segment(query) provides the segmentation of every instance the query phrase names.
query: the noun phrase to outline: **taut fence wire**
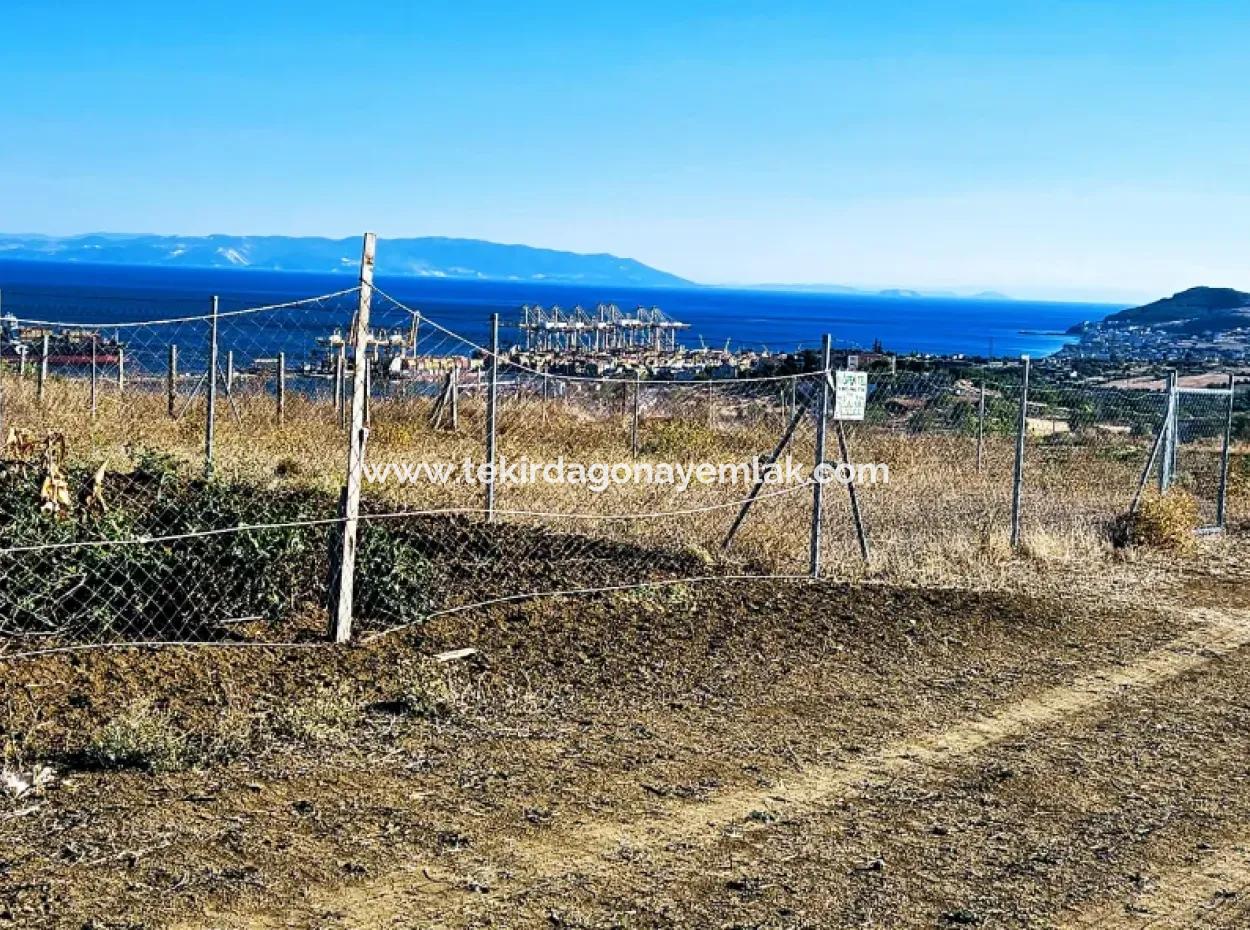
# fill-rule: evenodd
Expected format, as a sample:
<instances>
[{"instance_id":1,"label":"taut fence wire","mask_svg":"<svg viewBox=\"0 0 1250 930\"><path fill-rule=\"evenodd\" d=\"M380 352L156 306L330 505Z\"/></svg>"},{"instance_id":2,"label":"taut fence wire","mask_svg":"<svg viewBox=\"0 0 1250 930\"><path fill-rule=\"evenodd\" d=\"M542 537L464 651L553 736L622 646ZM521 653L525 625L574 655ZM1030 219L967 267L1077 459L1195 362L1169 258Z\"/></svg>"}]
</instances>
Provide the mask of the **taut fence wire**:
<instances>
[{"instance_id":1,"label":"taut fence wire","mask_svg":"<svg viewBox=\"0 0 1250 930\"><path fill-rule=\"evenodd\" d=\"M862 412L840 420L837 381L815 353L775 359L760 371L726 370L725 360L679 351L684 367L658 373L621 355L609 370L593 371L593 357L545 367L517 347L516 331L505 318L497 342L479 344L374 287L363 275L361 285L301 300L254 307L220 307L140 321L8 319L0 370L0 659L89 646L182 643L316 645L332 640L346 574L352 636L367 640L449 613L543 595L621 592L642 586L755 579L843 578L919 583L995 584L1029 553L1106 566L1132 504L1173 488L1192 496L1206 530L1245 524L1250 494L1250 467L1234 433L1247 393L1219 375L1203 388L1180 388L1173 378L1145 388L1077 385L1023 362L869 369ZM817 482L821 461L855 479ZM347 453L354 434L364 451L357 463ZM358 513L344 507L355 480Z\"/></svg>"}]
</instances>

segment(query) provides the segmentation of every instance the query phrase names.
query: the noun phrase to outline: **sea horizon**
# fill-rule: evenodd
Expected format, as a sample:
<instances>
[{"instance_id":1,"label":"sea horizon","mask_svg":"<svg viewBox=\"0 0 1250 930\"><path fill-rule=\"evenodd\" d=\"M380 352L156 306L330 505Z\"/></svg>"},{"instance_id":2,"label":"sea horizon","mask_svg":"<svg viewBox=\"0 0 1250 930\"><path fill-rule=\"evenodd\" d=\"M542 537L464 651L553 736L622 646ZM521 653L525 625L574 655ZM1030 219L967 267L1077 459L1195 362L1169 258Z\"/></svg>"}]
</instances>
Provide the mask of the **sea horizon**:
<instances>
[{"instance_id":1,"label":"sea horizon","mask_svg":"<svg viewBox=\"0 0 1250 930\"><path fill-rule=\"evenodd\" d=\"M597 303L614 303L626 310L639 306L659 306L672 318L691 324L681 340L687 347L707 346L793 351L815 347L828 331L836 348L868 350L878 340L886 351L899 354L960 355L987 357L1048 356L1075 339L1064 331L1083 320L1098 320L1126 305L1105 303L787 290L696 284L679 288L483 279L479 280L378 273L375 283L380 291L471 341L485 341L491 313L499 313L505 344L520 338L516 328L522 304L594 307ZM206 313L215 294L224 311L310 297L353 286L355 274L238 268L170 268L154 266L0 259L0 309L19 318L63 323L109 325Z\"/></svg>"}]
</instances>

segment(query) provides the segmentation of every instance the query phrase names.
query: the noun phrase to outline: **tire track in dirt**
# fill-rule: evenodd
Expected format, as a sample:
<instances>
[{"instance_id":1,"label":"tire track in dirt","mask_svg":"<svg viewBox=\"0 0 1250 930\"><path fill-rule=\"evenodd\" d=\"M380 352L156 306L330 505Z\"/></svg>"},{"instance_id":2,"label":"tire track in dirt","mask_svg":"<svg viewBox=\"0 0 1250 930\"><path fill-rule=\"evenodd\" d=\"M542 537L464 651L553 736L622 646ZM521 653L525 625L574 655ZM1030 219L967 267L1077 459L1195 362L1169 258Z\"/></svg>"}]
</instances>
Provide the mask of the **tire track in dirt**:
<instances>
[{"instance_id":1,"label":"tire track in dirt","mask_svg":"<svg viewBox=\"0 0 1250 930\"><path fill-rule=\"evenodd\" d=\"M1131 897L1097 904L1064 924L1064 930L1186 930L1190 928L1242 928L1250 924L1250 844L1239 842L1187 867L1173 869Z\"/></svg>"},{"instance_id":2,"label":"tire track in dirt","mask_svg":"<svg viewBox=\"0 0 1250 930\"><path fill-rule=\"evenodd\" d=\"M1128 690L1149 687L1184 674L1250 644L1250 612L1201 609L1184 612L1183 618L1196 625L1181 636L1129 663L1100 670L1005 707L998 712L938 731L896 741L845 764L814 767L768 789L731 789L708 801L668 805L645 817L626 822L585 821L553 833L519 839L491 850L498 892L488 897L468 891L466 882L440 869L411 868L364 885L309 893L305 912L315 923L298 923L298 914L233 917L213 914L208 921L182 924L180 930L226 930L307 926L357 928L397 926L416 917L435 918L471 901L476 908L504 905L509 896L533 885L575 874L610 876L629 869L627 862L612 854L627 850L631 857L648 857L653 864L687 847L708 844L730 825L740 831L765 830L773 815L790 817L819 812L825 805L873 790L874 786L954 762L1001 741L1025 735L1071 717L1103 710Z\"/></svg>"}]
</instances>

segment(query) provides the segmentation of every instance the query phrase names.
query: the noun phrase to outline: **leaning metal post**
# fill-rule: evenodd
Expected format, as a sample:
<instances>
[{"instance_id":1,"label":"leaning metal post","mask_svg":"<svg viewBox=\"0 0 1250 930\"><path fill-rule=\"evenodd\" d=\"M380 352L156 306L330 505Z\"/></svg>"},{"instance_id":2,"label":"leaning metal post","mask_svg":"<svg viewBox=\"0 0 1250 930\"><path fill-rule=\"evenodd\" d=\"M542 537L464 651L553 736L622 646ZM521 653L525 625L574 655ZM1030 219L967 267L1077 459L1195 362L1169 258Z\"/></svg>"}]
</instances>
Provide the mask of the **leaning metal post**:
<instances>
[{"instance_id":1,"label":"leaning metal post","mask_svg":"<svg viewBox=\"0 0 1250 930\"><path fill-rule=\"evenodd\" d=\"M1235 400L1235 375L1229 372L1228 379L1228 399L1225 428L1221 456L1219 489L1217 499L1217 512L1216 525L1222 529L1226 527L1226 512L1228 477L1229 471Z\"/></svg>"},{"instance_id":2,"label":"leaning metal post","mask_svg":"<svg viewBox=\"0 0 1250 930\"><path fill-rule=\"evenodd\" d=\"M1166 402L1164 417L1153 443L1146 463L1141 474L1135 493L1130 504L1128 515L1131 517L1135 515L1139 506L1146 484L1164 445L1166 435L1171 417L1171 408L1176 398L1169 396Z\"/></svg>"},{"instance_id":3,"label":"leaning metal post","mask_svg":"<svg viewBox=\"0 0 1250 930\"><path fill-rule=\"evenodd\" d=\"M215 415L217 395L218 331L218 321L219 301L218 296L213 296L212 303L210 329L210 341L207 380L208 389L205 434L205 471L207 476L212 477L213 464L215 429Z\"/></svg>"},{"instance_id":4,"label":"leaning metal post","mask_svg":"<svg viewBox=\"0 0 1250 930\"><path fill-rule=\"evenodd\" d=\"M330 637L337 643L347 642L351 637L353 614L354 577L365 448L369 432L364 423L367 355L370 331L369 324L376 242L376 234L369 232L364 235L360 270L359 301L352 338L354 343L353 382L346 485L341 500L339 546L334 554L338 575L332 591L333 601L330 606Z\"/></svg>"},{"instance_id":5,"label":"leaning metal post","mask_svg":"<svg viewBox=\"0 0 1250 930\"><path fill-rule=\"evenodd\" d=\"M495 473L497 455L496 440L497 391L499 340L499 314L494 312L491 317L490 356L488 374L488 384L486 426L486 458L489 469L486 484L486 508L488 522L495 519Z\"/></svg>"},{"instance_id":6,"label":"leaning metal post","mask_svg":"<svg viewBox=\"0 0 1250 930\"><path fill-rule=\"evenodd\" d=\"M1011 522L1011 547L1018 547L1020 539L1020 516L1025 446L1028 424L1027 418L1030 359L1028 355L1022 355L1021 360L1023 365L1020 404L1013 478Z\"/></svg>"},{"instance_id":7,"label":"leaning metal post","mask_svg":"<svg viewBox=\"0 0 1250 930\"><path fill-rule=\"evenodd\" d=\"M809 568L812 577L819 577L821 564L823 496L823 483L820 479L823 475L826 452L826 431L830 400L829 380L831 365L831 337L826 333L822 338L822 370L824 374L819 386L820 394L817 407L817 421L815 459L813 474L813 495L809 550Z\"/></svg>"}]
</instances>

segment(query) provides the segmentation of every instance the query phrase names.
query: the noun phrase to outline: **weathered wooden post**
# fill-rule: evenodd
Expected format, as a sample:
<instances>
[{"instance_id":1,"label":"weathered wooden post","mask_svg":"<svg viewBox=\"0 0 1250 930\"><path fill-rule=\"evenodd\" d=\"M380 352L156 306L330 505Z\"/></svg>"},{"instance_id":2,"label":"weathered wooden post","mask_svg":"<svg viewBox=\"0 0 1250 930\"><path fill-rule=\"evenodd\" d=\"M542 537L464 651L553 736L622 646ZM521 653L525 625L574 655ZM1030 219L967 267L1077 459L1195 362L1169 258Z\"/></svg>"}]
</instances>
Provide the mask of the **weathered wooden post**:
<instances>
[{"instance_id":1,"label":"weathered wooden post","mask_svg":"<svg viewBox=\"0 0 1250 930\"><path fill-rule=\"evenodd\" d=\"M285 421L286 393L286 375L285 352L279 352L277 362L277 383L276 387L277 403L277 426L282 427Z\"/></svg>"},{"instance_id":2,"label":"weathered wooden post","mask_svg":"<svg viewBox=\"0 0 1250 930\"><path fill-rule=\"evenodd\" d=\"M354 332L354 360L351 422L346 486L341 500L339 545L336 557L338 576L332 590L333 600L330 606L330 637L337 643L347 642L351 637L353 617L354 577L358 531L358 522L365 451L368 434L364 421L368 339L376 240L375 233L365 233L360 270L359 299Z\"/></svg>"},{"instance_id":3,"label":"weathered wooden post","mask_svg":"<svg viewBox=\"0 0 1250 930\"><path fill-rule=\"evenodd\" d=\"M49 334L45 332L42 336L40 354L40 362L38 370L37 387L37 397L38 401L43 402L45 398L46 384L48 376L49 356Z\"/></svg>"},{"instance_id":4,"label":"weathered wooden post","mask_svg":"<svg viewBox=\"0 0 1250 930\"><path fill-rule=\"evenodd\" d=\"M176 418L177 373L178 359L178 350L176 344L171 343L168 348L167 381L167 413L170 418Z\"/></svg>"},{"instance_id":5,"label":"weathered wooden post","mask_svg":"<svg viewBox=\"0 0 1250 930\"><path fill-rule=\"evenodd\" d=\"M1023 355L1021 359L1023 367L1022 372L1021 393L1013 479L1010 544L1014 548L1018 547L1020 539L1020 516L1025 444L1028 427L1028 418L1027 420L1030 359L1029 355Z\"/></svg>"},{"instance_id":6,"label":"weathered wooden post","mask_svg":"<svg viewBox=\"0 0 1250 930\"><path fill-rule=\"evenodd\" d=\"M366 356L365 363L364 415L364 423L366 427L371 426L371 402L372 382L373 360Z\"/></svg>"},{"instance_id":7,"label":"weathered wooden post","mask_svg":"<svg viewBox=\"0 0 1250 930\"><path fill-rule=\"evenodd\" d=\"M809 549L809 561L810 573L813 578L819 577L822 558L823 477L826 454L826 431L828 418L830 394L829 387L831 360L831 335L825 334L822 338L822 364L824 376L820 383L820 395L817 407L816 444L813 474L813 497Z\"/></svg>"},{"instance_id":8,"label":"weathered wooden post","mask_svg":"<svg viewBox=\"0 0 1250 930\"><path fill-rule=\"evenodd\" d=\"M1216 525L1223 529L1226 524L1226 512L1228 481L1234 415L1235 397L1235 374L1228 373L1228 399L1226 414L1225 430L1222 447L1220 469L1220 479L1217 500L1217 512Z\"/></svg>"},{"instance_id":9,"label":"weathered wooden post","mask_svg":"<svg viewBox=\"0 0 1250 930\"><path fill-rule=\"evenodd\" d=\"M986 400L986 386L983 379L980 384L977 433L976 466L976 470L979 475L983 470L983 451L985 416Z\"/></svg>"},{"instance_id":10,"label":"weathered wooden post","mask_svg":"<svg viewBox=\"0 0 1250 930\"><path fill-rule=\"evenodd\" d=\"M207 378L207 394L205 436L205 473L207 477L212 477L215 433L215 415L217 396L218 341L218 321L219 299L216 295L212 299L209 354Z\"/></svg>"},{"instance_id":11,"label":"weathered wooden post","mask_svg":"<svg viewBox=\"0 0 1250 930\"><path fill-rule=\"evenodd\" d=\"M493 522L495 518L495 472L497 454L496 439L497 390L499 338L498 332L499 322L498 312L491 315L490 357L486 424L486 457L489 469L486 487L486 500L487 520Z\"/></svg>"}]
</instances>

